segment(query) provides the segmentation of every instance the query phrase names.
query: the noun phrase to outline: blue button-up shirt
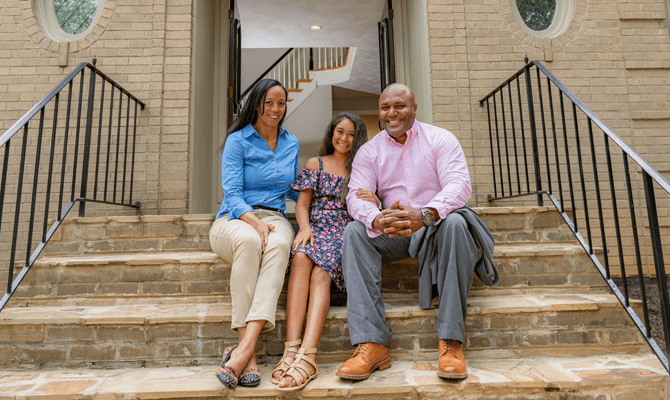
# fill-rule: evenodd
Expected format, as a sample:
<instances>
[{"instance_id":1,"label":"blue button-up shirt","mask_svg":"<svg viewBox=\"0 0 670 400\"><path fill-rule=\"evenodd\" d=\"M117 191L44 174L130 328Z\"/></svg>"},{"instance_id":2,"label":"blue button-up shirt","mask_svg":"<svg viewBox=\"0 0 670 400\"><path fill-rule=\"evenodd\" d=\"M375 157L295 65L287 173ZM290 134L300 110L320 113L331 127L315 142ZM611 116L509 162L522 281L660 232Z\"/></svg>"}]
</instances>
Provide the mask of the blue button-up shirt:
<instances>
[{"instance_id":1,"label":"blue button-up shirt","mask_svg":"<svg viewBox=\"0 0 670 400\"><path fill-rule=\"evenodd\" d=\"M227 138L222 157L222 183L224 198L217 219L228 212L228 220L235 219L247 212L253 210L253 206L260 205L285 211L287 198L297 201L298 193L289 187L296 179L298 172L299 140L283 128L279 127L278 141L275 151L271 151L266 141L255 130L251 123L240 130L232 133Z\"/></svg>"}]
</instances>

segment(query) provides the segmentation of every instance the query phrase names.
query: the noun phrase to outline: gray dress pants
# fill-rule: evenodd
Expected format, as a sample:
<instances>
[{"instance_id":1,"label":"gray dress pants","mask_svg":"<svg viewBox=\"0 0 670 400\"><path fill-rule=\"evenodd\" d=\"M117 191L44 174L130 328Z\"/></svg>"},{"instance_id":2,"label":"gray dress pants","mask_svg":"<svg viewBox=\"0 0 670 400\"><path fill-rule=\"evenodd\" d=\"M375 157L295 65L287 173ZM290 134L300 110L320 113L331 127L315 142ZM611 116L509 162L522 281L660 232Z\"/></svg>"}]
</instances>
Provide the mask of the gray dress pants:
<instances>
[{"instance_id":1,"label":"gray dress pants","mask_svg":"<svg viewBox=\"0 0 670 400\"><path fill-rule=\"evenodd\" d=\"M381 264L385 262L409 258L410 237L392 238L385 234L372 238L368 236L364 225L357 220L348 224L343 237L343 272L346 285L348 321L350 336L352 345L368 342L375 342L389 347L391 342L391 334L385 323L385 310L381 295ZM463 217L455 213L450 213L440 224L435 235L438 248L438 265L433 277L433 284L437 286L439 298L438 323L438 338L463 341L465 320L467 311L467 296L471 286L478 255L478 251ZM421 288L421 290L431 290L431 288Z\"/></svg>"}]
</instances>

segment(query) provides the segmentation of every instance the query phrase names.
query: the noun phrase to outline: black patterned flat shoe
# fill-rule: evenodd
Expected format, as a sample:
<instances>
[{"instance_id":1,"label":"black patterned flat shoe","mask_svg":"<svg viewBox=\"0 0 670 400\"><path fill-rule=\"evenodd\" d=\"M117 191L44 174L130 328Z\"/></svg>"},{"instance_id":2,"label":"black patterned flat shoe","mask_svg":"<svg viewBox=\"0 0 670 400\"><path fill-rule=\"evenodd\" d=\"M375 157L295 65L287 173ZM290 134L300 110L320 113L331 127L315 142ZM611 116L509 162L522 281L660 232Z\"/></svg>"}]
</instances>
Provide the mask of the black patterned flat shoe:
<instances>
[{"instance_id":1,"label":"black patterned flat shoe","mask_svg":"<svg viewBox=\"0 0 670 400\"><path fill-rule=\"evenodd\" d=\"M238 385L246 387L251 387L258 386L261 380L261 376L260 371L256 368L250 368L244 370L238 380Z\"/></svg>"},{"instance_id":2,"label":"black patterned flat shoe","mask_svg":"<svg viewBox=\"0 0 670 400\"><path fill-rule=\"evenodd\" d=\"M216 374L217 379L228 388L233 389L237 386L238 382L238 377L234 370L230 367L226 367L225 364L229 360L233 352L238 346L233 346L228 348L224 352L224 356L223 361L221 365L222 371Z\"/></svg>"}]
</instances>

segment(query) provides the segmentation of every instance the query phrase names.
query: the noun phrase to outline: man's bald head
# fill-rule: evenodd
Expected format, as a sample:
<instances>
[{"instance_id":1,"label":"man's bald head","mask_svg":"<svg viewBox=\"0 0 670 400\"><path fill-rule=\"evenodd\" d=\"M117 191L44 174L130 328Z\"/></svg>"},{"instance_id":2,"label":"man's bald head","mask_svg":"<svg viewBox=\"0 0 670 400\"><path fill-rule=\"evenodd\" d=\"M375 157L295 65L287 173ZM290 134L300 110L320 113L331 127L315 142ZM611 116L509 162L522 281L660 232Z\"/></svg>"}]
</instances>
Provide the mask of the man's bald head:
<instances>
[{"instance_id":1,"label":"man's bald head","mask_svg":"<svg viewBox=\"0 0 670 400\"><path fill-rule=\"evenodd\" d=\"M382 96L383 97L385 93L391 94L389 93L399 92L408 94L412 104L415 104L415 97L413 93L410 88L403 84L399 83L393 83L385 88L380 97L380 100Z\"/></svg>"}]
</instances>

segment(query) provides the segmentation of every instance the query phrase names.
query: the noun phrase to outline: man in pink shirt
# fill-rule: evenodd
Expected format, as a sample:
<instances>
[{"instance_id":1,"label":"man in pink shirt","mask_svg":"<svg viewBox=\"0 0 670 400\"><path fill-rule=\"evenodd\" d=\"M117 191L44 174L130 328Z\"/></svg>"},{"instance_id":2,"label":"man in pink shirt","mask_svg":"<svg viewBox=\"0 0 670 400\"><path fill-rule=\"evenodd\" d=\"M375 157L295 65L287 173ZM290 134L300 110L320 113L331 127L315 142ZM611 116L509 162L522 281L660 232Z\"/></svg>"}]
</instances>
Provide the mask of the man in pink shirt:
<instances>
[{"instance_id":1,"label":"man in pink shirt","mask_svg":"<svg viewBox=\"0 0 670 400\"><path fill-rule=\"evenodd\" d=\"M482 255L482 250L469 233L467 223L461 215L450 211L464 207L471 195L471 186L466 160L456 137L446 130L416 121L416 105L412 91L402 84L393 84L386 88L380 97L379 110L380 124L385 129L361 147L354 160L347 199L349 212L354 219L344 231L343 270L346 286L349 330L352 345L359 345L351 358L339 367L337 375L345 379L364 380L376 369L382 370L391 366L388 348L391 342L391 335L385 324L385 313L381 293L381 263L416 256L416 248L424 246L430 240L429 248L435 252L431 267L420 281L420 307L429 308L434 292L440 297L437 327L440 353L438 376L451 379L461 379L468 376L461 345L463 339L467 296L472 282L475 265ZM382 212L372 204L355 197L358 189L375 190L385 206Z\"/></svg>"}]
</instances>

